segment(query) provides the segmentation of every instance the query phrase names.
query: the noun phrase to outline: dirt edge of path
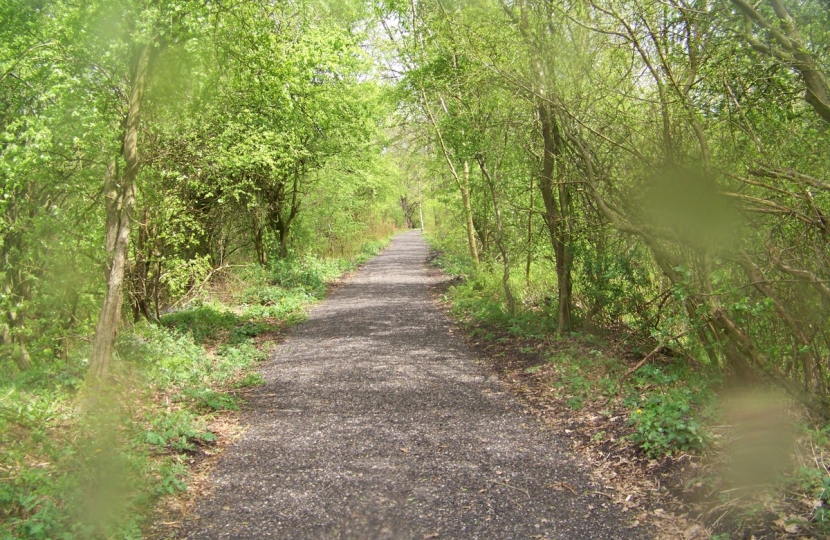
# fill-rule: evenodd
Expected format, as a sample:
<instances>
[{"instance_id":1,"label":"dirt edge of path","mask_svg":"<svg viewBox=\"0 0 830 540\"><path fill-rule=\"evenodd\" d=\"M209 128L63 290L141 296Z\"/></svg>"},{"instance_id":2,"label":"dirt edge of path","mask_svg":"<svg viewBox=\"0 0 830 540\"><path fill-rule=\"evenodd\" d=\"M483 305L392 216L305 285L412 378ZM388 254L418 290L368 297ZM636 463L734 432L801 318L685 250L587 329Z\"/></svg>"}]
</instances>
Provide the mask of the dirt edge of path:
<instances>
[{"instance_id":1,"label":"dirt edge of path","mask_svg":"<svg viewBox=\"0 0 830 540\"><path fill-rule=\"evenodd\" d=\"M520 400L526 412L569 441L576 459L604 489L608 498L661 539L701 540L710 538L711 533L702 522L689 515L689 508L677 494L685 489L685 482L700 466L699 459L688 454L656 460L648 458L631 443L621 440L628 432L625 419L618 414L602 414L590 405L577 411L566 406L565 400L558 396L544 370L533 370L545 361L543 354L549 352L550 342L518 337L494 328L486 328L493 335L488 338L476 337L471 329L453 315L451 302L446 299L446 293L456 280L431 264L438 254L433 252L430 257L430 269L435 278L431 290L434 302L454 325L454 332L463 338L485 367L495 373L509 391ZM586 346L578 342L567 342L564 346Z\"/></svg>"},{"instance_id":2,"label":"dirt edge of path","mask_svg":"<svg viewBox=\"0 0 830 540\"><path fill-rule=\"evenodd\" d=\"M239 418L250 426L234 447L228 448L210 476L215 488L199 501L183 532L189 538L390 538L523 538L652 538L630 512L622 512L573 459L567 441L528 416L527 412L454 330L453 325L436 306L430 289L435 280L426 265L427 249L422 240L412 235L394 244L395 253L375 260L314 309L306 323L297 327L262 371L267 384L252 394L251 405Z\"/></svg>"},{"instance_id":3,"label":"dirt edge of path","mask_svg":"<svg viewBox=\"0 0 830 540\"><path fill-rule=\"evenodd\" d=\"M199 500L211 493L210 476L227 449L243 436L247 428L241 424L240 415L250 406L245 396L255 389L234 389L234 394L242 399L240 410L223 410L212 413L206 424L207 429L216 436L216 441L207 448L190 455L184 464L187 470L187 490L161 498L149 514L142 528L144 540L176 540L184 537L184 527L187 519L192 515ZM268 354L268 357L250 371L257 373L270 358L271 351L287 339L294 324L277 327L258 338L256 346ZM368 260L357 265L326 284L326 292L324 296L304 308L306 313L316 305L325 300L365 266ZM378 254L386 250L390 246L387 244Z\"/></svg>"}]
</instances>

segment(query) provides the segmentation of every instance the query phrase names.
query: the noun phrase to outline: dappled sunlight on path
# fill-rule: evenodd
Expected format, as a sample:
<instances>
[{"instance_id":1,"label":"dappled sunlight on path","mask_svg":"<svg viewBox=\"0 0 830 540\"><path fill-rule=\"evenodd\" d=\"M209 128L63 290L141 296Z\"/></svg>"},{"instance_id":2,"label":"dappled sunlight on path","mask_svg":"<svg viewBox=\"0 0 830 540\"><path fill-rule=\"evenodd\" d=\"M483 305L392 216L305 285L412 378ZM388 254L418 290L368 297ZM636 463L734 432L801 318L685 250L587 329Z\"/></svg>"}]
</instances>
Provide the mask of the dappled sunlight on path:
<instances>
[{"instance_id":1,"label":"dappled sunlight on path","mask_svg":"<svg viewBox=\"0 0 830 540\"><path fill-rule=\"evenodd\" d=\"M213 493L201 501L189 529L189 539L256 538L308 539L313 538L388 539L642 538L642 532L628 528L621 513L595 492L586 473L573 463L565 443L531 419L491 374L474 361L464 343L450 332L451 324L434 305L428 289L433 279L425 266L428 250L418 232L400 234L389 248L370 262L312 311L308 321L296 327L263 369L266 383L254 393L242 421L249 429L228 451L213 474ZM560 488L565 482L573 491Z\"/></svg>"}]
</instances>

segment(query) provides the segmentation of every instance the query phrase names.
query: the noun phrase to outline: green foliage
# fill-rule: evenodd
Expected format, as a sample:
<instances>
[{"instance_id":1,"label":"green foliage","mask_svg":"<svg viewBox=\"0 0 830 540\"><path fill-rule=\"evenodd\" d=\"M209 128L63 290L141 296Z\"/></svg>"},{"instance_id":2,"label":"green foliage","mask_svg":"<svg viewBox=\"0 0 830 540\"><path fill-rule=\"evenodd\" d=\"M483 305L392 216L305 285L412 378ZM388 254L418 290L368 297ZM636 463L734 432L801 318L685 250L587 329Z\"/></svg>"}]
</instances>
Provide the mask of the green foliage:
<instances>
[{"instance_id":1,"label":"green foliage","mask_svg":"<svg viewBox=\"0 0 830 540\"><path fill-rule=\"evenodd\" d=\"M609 0L603 10L568 10L543 2L406 3L402 2L238 2L225 6L179 0L6 1L0 7L0 357L10 402L29 404L3 413L15 427L48 406L23 395L45 395L60 408L82 384L87 351L106 284L105 215L102 180L110 162L122 177L126 162L120 152L138 48L152 48L147 90L141 105L137 197L125 284L125 309L135 319L161 319L161 328L141 323L118 343L120 357L153 387L217 389L263 356L254 345L275 321L293 322L360 250L363 240L386 237L397 223L422 221L444 251L445 268L463 279L449 293L464 316L520 336L539 338L605 331L640 334L721 371L753 369L823 401L830 388L826 238L830 201L830 131L807 70L826 91L830 35L826 1L790 2L786 31L797 36L798 63L768 33L781 22L769 2L656 5ZM683 378L643 371L623 389L611 384L616 368L576 360L578 370L562 372L573 407L583 406L594 384L603 393L644 392L631 406L654 412L653 419L633 422L645 445L696 445L687 424L703 404L686 398ZM206 284L251 261L266 269L246 290L201 303ZM480 265L469 264L471 246L479 251ZM40 521L30 535L51 535ZM376 16L394 22L379 33ZM662 383L666 396L649 402Z\"/></svg>"},{"instance_id":2,"label":"green foliage","mask_svg":"<svg viewBox=\"0 0 830 540\"><path fill-rule=\"evenodd\" d=\"M228 282L235 283L240 292L223 296L237 299L227 305L210 296L163 317L160 325L143 322L120 336L117 349L120 360L115 386L102 396L86 397L83 383L88 349L80 349L64 360L45 363L24 372L3 372L0 379L0 470L15 472L0 481L0 537L27 539L60 538L70 540L105 538L140 538L142 521L158 498L187 490L187 471L184 456L216 441L206 422L215 414L238 409L242 403L232 390L263 385L263 376L251 370L268 355L265 349L254 344L254 338L281 327L325 290L325 283L381 247L382 243L373 243L352 260L325 261L308 257L280 265L278 275L290 283L290 289L273 283L262 269L242 266ZM279 322L264 314L256 315L250 302L262 302L280 310Z\"/></svg>"},{"instance_id":3,"label":"green foliage","mask_svg":"<svg viewBox=\"0 0 830 540\"><path fill-rule=\"evenodd\" d=\"M341 273L349 268L349 263L341 259L322 259L315 257L305 257L301 259L280 259L273 262L270 271L270 277L275 284L287 289L299 289L317 297L322 296L325 292L326 284Z\"/></svg>"},{"instance_id":4,"label":"green foliage","mask_svg":"<svg viewBox=\"0 0 830 540\"><path fill-rule=\"evenodd\" d=\"M712 388L720 382L716 375L694 371L679 361L667 364L647 364L639 368L631 377L624 403L629 409L629 424L635 428L629 439L638 444L651 458L681 452L698 452L706 448L710 441L710 436L700 417L710 414L715 395Z\"/></svg>"},{"instance_id":5,"label":"green foliage","mask_svg":"<svg viewBox=\"0 0 830 540\"><path fill-rule=\"evenodd\" d=\"M231 394L220 392L205 388L186 388L177 398L181 401L187 402L190 407L200 412L224 411L235 410L239 410L239 401L237 397Z\"/></svg>"},{"instance_id":6,"label":"green foliage","mask_svg":"<svg viewBox=\"0 0 830 540\"><path fill-rule=\"evenodd\" d=\"M683 388L650 395L645 400L635 400L631 406L636 408L631 412L629 421L634 427L634 432L628 437L638 445L651 457L660 457L678 452L696 452L705 448L708 440L704 427L697 418L693 407L698 400L688 389Z\"/></svg>"},{"instance_id":7,"label":"green foliage","mask_svg":"<svg viewBox=\"0 0 830 540\"><path fill-rule=\"evenodd\" d=\"M181 452L187 450L193 450L195 445L198 441L211 442L216 440L216 436L201 426L194 415L187 411L182 410L152 419L149 428L144 434L144 443L164 448L168 447L173 450ZM199 391L188 389L188 392L196 393Z\"/></svg>"},{"instance_id":8,"label":"green foliage","mask_svg":"<svg viewBox=\"0 0 830 540\"><path fill-rule=\"evenodd\" d=\"M622 321L637 323L635 319L631 319L631 314L642 310L646 300L645 296L652 285L650 277L646 269L636 263L632 253L606 252L586 249L579 258L579 264L583 266L580 273L584 277L580 282L580 290L597 314L594 318L594 323L602 322L610 325Z\"/></svg>"},{"instance_id":9,"label":"green foliage","mask_svg":"<svg viewBox=\"0 0 830 540\"><path fill-rule=\"evenodd\" d=\"M158 468L157 473L159 479L152 494L154 496L161 497L175 494L187 490L187 484L185 480L187 478L188 472L183 463L176 461L163 461ZM207 432L201 434L204 438Z\"/></svg>"},{"instance_id":10,"label":"green foliage","mask_svg":"<svg viewBox=\"0 0 830 540\"><path fill-rule=\"evenodd\" d=\"M165 315L161 318L161 322L164 326L175 329L181 334L186 333L190 334L197 343L203 343L209 340L214 340L222 333L235 328L240 321L238 316L231 312L223 309L218 305L204 305Z\"/></svg>"},{"instance_id":11,"label":"green foliage","mask_svg":"<svg viewBox=\"0 0 830 540\"><path fill-rule=\"evenodd\" d=\"M265 381L264 377L261 374L254 372L246 374L242 379L237 381L234 385L235 388L251 388L263 385Z\"/></svg>"}]
</instances>

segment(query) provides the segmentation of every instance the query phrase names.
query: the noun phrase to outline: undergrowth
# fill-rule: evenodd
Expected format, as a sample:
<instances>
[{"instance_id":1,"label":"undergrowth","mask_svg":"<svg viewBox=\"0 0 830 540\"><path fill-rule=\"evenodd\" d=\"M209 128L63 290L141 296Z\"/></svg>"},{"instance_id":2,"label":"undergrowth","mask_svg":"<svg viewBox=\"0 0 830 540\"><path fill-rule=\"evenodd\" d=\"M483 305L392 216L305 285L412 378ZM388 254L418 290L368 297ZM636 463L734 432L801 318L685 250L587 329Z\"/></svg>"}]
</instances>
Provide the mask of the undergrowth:
<instances>
[{"instance_id":1,"label":"undergrowth","mask_svg":"<svg viewBox=\"0 0 830 540\"><path fill-rule=\"evenodd\" d=\"M500 274L483 269L475 273L467 266L464 259L444 254L438 261L446 272L467 277L449 289L448 293L455 315L470 325L474 332L483 330L485 338L494 328L518 337L557 342L545 353L546 363L557 375L554 385L567 406L573 409L581 409L588 401L617 402L626 410L631 428L630 440L635 443L650 457L655 458L682 452L696 452L704 449L709 436L700 418L708 410L714 395L711 389L718 381L712 374L690 368L686 362L661 361L644 365L628 376L624 376L628 367L616 357L607 354L599 336L575 333L563 337L557 336L556 304L548 302L535 303L524 301L514 314L509 314L504 305ZM514 285L514 292L526 298L533 292Z\"/></svg>"},{"instance_id":2,"label":"undergrowth","mask_svg":"<svg viewBox=\"0 0 830 540\"><path fill-rule=\"evenodd\" d=\"M277 330L301 319L309 304L324 296L330 282L381 250L387 242L372 242L352 259L321 259L310 256L279 260L266 269L255 266L236 268L224 278L221 294L204 291L184 307L162 316L159 325L143 322L120 334L111 385L99 392L85 386L84 379L90 351L88 346L22 373L6 371L0 375L0 538L42 540L141 539L144 520L160 497L187 490L189 456L215 443L217 436L209 430L209 421L220 412L236 410L243 404L240 390L264 383L264 379L253 369L267 356Z\"/></svg>"},{"instance_id":3,"label":"undergrowth","mask_svg":"<svg viewBox=\"0 0 830 540\"><path fill-rule=\"evenodd\" d=\"M718 538L742 537L742 530L759 515L778 516L778 521L757 526L778 528L783 532L811 533L821 537L830 537L830 428L802 423L797 429L773 432L768 428L745 435L750 456L736 460L763 463L758 454L764 451L763 445L776 446L777 441L764 441L763 437L792 441L783 453L774 454L776 462L764 476L770 491L754 485L752 489L738 489L720 477L736 467L734 451L718 424L729 424L723 417L721 389L725 386L719 368L689 361L688 356L656 355L631 373L631 366L648 355L655 342L633 339L627 347L619 347L621 335L612 336L613 346L601 331L557 336L557 305L551 291L555 291L555 275L551 270L536 270L536 288L514 277L511 285L519 307L514 314L508 313L503 296L500 267L496 264L473 269L466 256L454 254L451 250L441 251L435 263L455 278L446 293L455 317L474 335L496 341L505 333L546 344L541 348L527 347L543 358L542 363L525 368L529 374L545 369L562 405L576 411L588 407L595 411L627 417L627 433L618 443L632 442L648 460L657 460L687 454L696 455L705 475L690 482L709 485L709 494L719 512L713 519L729 511L735 514L731 533L723 520L716 531ZM430 242L440 250L441 242L433 238ZM604 438L606 432L599 432L595 437Z\"/></svg>"}]
</instances>

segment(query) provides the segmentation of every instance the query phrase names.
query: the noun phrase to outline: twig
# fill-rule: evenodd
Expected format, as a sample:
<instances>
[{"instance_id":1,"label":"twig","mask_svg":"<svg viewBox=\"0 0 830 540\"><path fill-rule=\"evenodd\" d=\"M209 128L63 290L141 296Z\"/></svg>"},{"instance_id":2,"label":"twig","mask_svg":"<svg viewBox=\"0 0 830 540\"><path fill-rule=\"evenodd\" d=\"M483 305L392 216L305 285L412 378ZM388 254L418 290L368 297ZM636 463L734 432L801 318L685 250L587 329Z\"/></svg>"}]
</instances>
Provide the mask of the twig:
<instances>
[{"instance_id":1,"label":"twig","mask_svg":"<svg viewBox=\"0 0 830 540\"><path fill-rule=\"evenodd\" d=\"M564 482L558 482L555 484L568 490L576 496L578 496L578 493L569 485Z\"/></svg>"},{"instance_id":2,"label":"twig","mask_svg":"<svg viewBox=\"0 0 830 540\"><path fill-rule=\"evenodd\" d=\"M664 348L664 344L662 343L656 347L647 355L634 366L627 371L619 380L620 387L624 381L630 376L644 365Z\"/></svg>"},{"instance_id":3,"label":"twig","mask_svg":"<svg viewBox=\"0 0 830 540\"><path fill-rule=\"evenodd\" d=\"M714 521L710 527L712 529L720 522L722 518L728 514L732 510L728 508Z\"/></svg>"},{"instance_id":4,"label":"twig","mask_svg":"<svg viewBox=\"0 0 830 540\"><path fill-rule=\"evenodd\" d=\"M525 489L514 486L512 486L506 483L500 482L493 480L492 482L521 492L525 494L529 500L531 498L529 492Z\"/></svg>"},{"instance_id":5,"label":"twig","mask_svg":"<svg viewBox=\"0 0 830 540\"><path fill-rule=\"evenodd\" d=\"M221 271L236 267L241 267L246 265L222 265L210 271L207 275L200 283L193 286L175 302L166 309L173 309L188 300L206 284L210 281L212 277Z\"/></svg>"}]
</instances>

